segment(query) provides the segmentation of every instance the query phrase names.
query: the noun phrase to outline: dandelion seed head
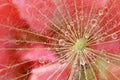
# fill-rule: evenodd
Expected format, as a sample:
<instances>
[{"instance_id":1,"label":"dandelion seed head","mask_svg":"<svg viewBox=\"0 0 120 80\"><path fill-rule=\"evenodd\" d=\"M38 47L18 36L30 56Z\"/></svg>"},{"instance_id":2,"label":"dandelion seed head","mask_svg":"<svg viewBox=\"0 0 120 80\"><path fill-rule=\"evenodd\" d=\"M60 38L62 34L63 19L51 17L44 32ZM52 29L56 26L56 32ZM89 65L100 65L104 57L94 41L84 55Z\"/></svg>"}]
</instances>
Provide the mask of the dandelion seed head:
<instances>
[{"instance_id":1,"label":"dandelion seed head","mask_svg":"<svg viewBox=\"0 0 120 80\"><path fill-rule=\"evenodd\" d=\"M1 21L0 26L13 30L18 33L17 34L17 38L11 38L14 40L10 40L7 36L8 40L2 39L4 40L0 39L2 41L4 41L13 44L13 42L19 43L18 45L2 48L0 48L0 50L11 50L15 53L19 51L20 55L20 59L21 63L15 64L5 69L9 69L12 67L14 70L17 66L22 65L24 65L25 60L30 61L31 61L32 65L26 67L31 67L28 75L23 74L19 76L14 76L16 77L12 80L16 80L24 76L28 76L30 80L55 80L53 79L59 80L63 79L64 80L97 80L102 77L102 78L106 80L110 80L109 75L109 74L112 75L112 78L119 80L119 77L110 71L110 73L108 69L109 66L116 66L120 67L119 63L120 57L118 54L113 54L109 53L110 51L108 48L101 50L101 48L105 48L107 44L119 41L119 23L120 19L118 18L119 16L119 7L115 6L119 4L115 3L120 1L116 0L106 0L102 1L96 0L38 0L17 0L13 0L18 8L19 8L20 16L21 17L29 24L29 29L17 27L12 25L12 23L9 25L2 24L2 22ZM27 55L26 52L29 52L30 54L29 58L24 59L22 58L21 60L21 56L23 57ZM120 52L119 45L114 46L119 49L118 50L114 49L110 46L112 50L116 50L115 52ZM40 45L44 45L44 47L39 47L41 46L36 47L35 44ZM22 2L22 6L17 4L21 3L19 2ZM18 34L23 32L22 36ZM111 8L106 7L108 4ZM31 47L27 46L32 43ZM0 72L4 71L4 69L0 70ZM103 47L99 48L102 44ZM33 58L38 57L35 59ZM37 62L37 67L36 65Z\"/></svg>"}]
</instances>

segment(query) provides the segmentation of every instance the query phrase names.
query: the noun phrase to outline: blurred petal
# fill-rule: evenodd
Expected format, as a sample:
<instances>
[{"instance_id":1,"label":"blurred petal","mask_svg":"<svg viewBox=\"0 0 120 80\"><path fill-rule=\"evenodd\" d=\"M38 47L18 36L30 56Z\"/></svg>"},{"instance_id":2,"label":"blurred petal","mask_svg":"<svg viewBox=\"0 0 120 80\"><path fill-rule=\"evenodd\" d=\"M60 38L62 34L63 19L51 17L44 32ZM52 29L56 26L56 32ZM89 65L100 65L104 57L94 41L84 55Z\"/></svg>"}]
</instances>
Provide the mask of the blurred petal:
<instances>
[{"instance_id":1,"label":"blurred petal","mask_svg":"<svg viewBox=\"0 0 120 80\"><path fill-rule=\"evenodd\" d=\"M28 0L30 1L24 0L13 0L13 1L17 6L19 10L22 17L22 18L26 19L29 24L30 24L32 29L36 31L38 31L42 33L44 33L48 30L48 26L47 25L51 26L50 25L48 21L49 20L44 19L44 17L37 12L33 7L34 6L35 6L50 18L54 17L53 16L52 13L50 13L45 9L53 10L51 12L55 9L55 7L52 2L53 1L47 0L44 1L40 0L42 1L34 0Z\"/></svg>"},{"instance_id":2,"label":"blurred petal","mask_svg":"<svg viewBox=\"0 0 120 80\"><path fill-rule=\"evenodd\" d=\"M46 66L42 66L32 70L32 74L31 75L30 80L44 80L42 79L47 80L48 79L53 80L58 78L58 80L67 80L70 68L70 67L67 66L66 68L65 65L66 63L62 65L58 63L57 63L55 64L54 64ZM65 66L65 70L64 68Z\"/></svg>"},{"instance_id":3,"label":"blurred petal","mask_svg":"<svg viewBox=\"0 0 120 80\"><path fill-rule=\"evenodd\" d=\"M61 15L62 14L67 19L69 20L69 17L67 13L65 8L64 3L65 1L65 4L69 7L67 8L70 13L70 15L74 18L75 16L74 15L75 9L73 1L74 2L73 0L60 1L58 0L40 0L42 1L34 0L13 0L13 3L16 5L19 10L22 17L23 18L32 26L30 27L36 31L43 33L47 33L52 30L49 28L52 27L53 23L50 22L53 21L51 22L55 22L54 23L59 25L63 24L62 17L57 15ZM93 1L87 0L85 1L84 2L85 7L84 5L85 13L86 13L85 16L88 16L89 10L91 10L87 8L91 8L92 2ZM95 6L95 10L97 10L101 8L103 8L103 7L106 3L107 1L106 0L102 0L102 1L97 0ZM80 7L77 9L81 10L81 3L79 0L75 0L77 1L77 6L79 5ZM45 16L47 16L47 18L49 18L51 21L47 20ZM60 9L61 14L59 13L59 11ZM57 9L59 8L59 10Z\"/></svg>"},{"instance_id":4,"label":"blurred petal","mask_svg":"<svg viewBox=\"0 0 120 80\"><path fill-rule=\"evenodd\" d=\"M21 27L21 28L26 26L25 24L21 24L21 23L25 23L24 20L20 19L19 14L16 8L7 0L1 0L0 3L0 56L1 54L0 59L0 80L10 80L16 78L14 77L19 77L19 76L24 74L24 70L23 70L25 66L23 68L23 64L22 66L20 65L21 66L12 67L14 66L20 62L18 58L17 58L18 56L13 52L15 51L10 51L6 49L9 47L15 46L14 45L14 44L9 42L9 40L11 40L15 38L16 34L14 33L17 33L6 26L13 26L11 27L15 26L14 27L16 26ZM20 78L17 80L22 80L23 76L22 78Z\"/></svg>"},{"instance_id":5,"label":"blurred petal","mask_svg":"<svg viewBox=\"0 0 120 80\"><path fill-rule=\"evenodd\" d=\"M46 63L44 62L48 62L56 60L57 56L56 56L55 52L45 49L47 48L43 45L33 45L31 46L29 45L25 47L29 48L29 50L26 50L18 51L17 54L20 54L21 60L28 60L32 61L30 60L34 61L38 61L42 60L42 62Z\"/></svg>"}]
</instances>

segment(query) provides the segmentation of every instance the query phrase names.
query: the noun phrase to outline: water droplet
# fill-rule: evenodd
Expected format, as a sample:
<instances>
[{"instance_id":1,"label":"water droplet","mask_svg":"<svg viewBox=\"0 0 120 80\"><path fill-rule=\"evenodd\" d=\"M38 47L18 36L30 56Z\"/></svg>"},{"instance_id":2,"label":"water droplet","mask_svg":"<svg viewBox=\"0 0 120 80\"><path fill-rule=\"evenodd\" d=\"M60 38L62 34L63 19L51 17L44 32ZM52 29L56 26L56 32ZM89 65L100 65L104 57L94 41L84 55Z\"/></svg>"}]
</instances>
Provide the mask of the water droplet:
<instances>
[{"instance_id":1,"label":"water droplet","mask_svg":"<svg viewBox=\"0 0 120 80\"><path fill-rule=\"evenodd\" d=\"M74 52L76 50L72 49L71 52Z\"/></svg>"},{"instance_id":2,"label":"water droplet","mask_svg":"<svg viewBox=\"0 0 120 80\"><path fill-rule=\"evenodd\" d=\"M74 68L75 72L78 72L79 70L79 69L78 65L75 65Z\"/></svg>"},{"instance_id":3,"label":"water droplet","mask_svg":"<svg viewBox=\"0 0 120 80\"><path fill-rule=\"evenodd\" d=\"M105 41L105 39L106 38L102 37L101 36L100 41Z\"/></svg>"},{"instance_id":4,"label":"water droplet","mask_svg":"<svg viewBox=\"0 0 120 80\"><path fill-rule=\"evenodd\" d=\"M110 62L108 58L104 59L108 62L106 63L110 63Z\"/></svg>"},{"instance_id":5,"label":"water droplet","mask_svg":"<svg viewBox=\"0 0 120 80\"><path fill-rule=\"evenodd\" d=\"M99 10L98 14L100 15L98 16L102 16L104 13L104 11L103 10Z\"/></svg>"},{"instance_id":6,"label":"water droplet","mask_svg":"<svg viewBox=\"0 0 120 80\"><path fill-rule=\"evenodd\" d=\"M66 45L65 44L65 43L64 39L60 39L59 41L59 45L62 46Z\"/></svg>"},{"instance_id":7,"label":"water droplet","mask_svg":"<svg viewBox=\"0 0 120 80\"><path fill-rule=\"evenodd\" d=\"M96 63L96 57L94 56L91 58L93 63Z\"/></svg>"},{"instance_id":8,"label":"water droplet","mask_svg":"<svg viewBox=\"0 0 120 80\"><path fill-rule=\"evenodd\" d=\"M74 22L70 22L70 24L73 28L74 25Z\"/></svg>"},{"instance_id":9,"label":"water droplet","mask_svg":"<svg viewBox=\"0 0 120 80\"><path fill-rule=\"evenodd\" d=\"M84 27L85 30L89 29L87 28L89 27Z\"/></svg>"},{"instance_id":10,"label":"water droplet","mask_svg":"<svg viewBox=\"0 0 120 80\"><path fill-rule=\"evenodd\" d=\"M92 27L95 27L97 24L98 23L97 19L91 19L91 23Z\"/></svg>"},{"instance_id":11,"label":"water droplet","mask_svg":"<svg viewBox=\"0 0 120 80\"><path fill-rule=\"evenodd\" d=\"M61 54L60 53L60 57L63 57L65 55Z\"/></svg>"},{"instance_id":12,"label":"water droplet","mask_svg":"<svg viewBox=\"0 0 120 80\"><path fill-rule=\"evenodd\" d=\"M20 50L20 51L25 49L22 48L17 49Z\"/></svg>"},{"instance_id":13,"label":"water droplet","mask_svg":"<svg viewBox=\"0 0 120 80\"><path fill-rule=\"evenodd\" d=\"M51 48L47 48L47 50L51 50Z\"/></svg>"},{"instance_id":14,"label":"water droplet","mask_svg":"<svg viewBox=\"0 0 120 80\"><path fill-rule=\"evenodd\" d=\"M71 26L69 25L66 26L68 27L66 28L71 29Z\"/></svg>"},{"instance_id":15,"label":"water droplet","mask_svg":"<svg viewBox=\"0 0 120 80\"><path fill-rule=\"evenodd\" d=\"M64 29L61 29L62 32L64 32Z\"/></svg>"},{"instance_id":16,"label":"water droplet","mask_svg":"<svg viewBox=\"0 0 120 80\"><path fill-rule=\"evenodd\" d=\"M64 59L60 59L59 62L60 64L64 64L66 60Z\"/></svg>"},{"instance_id":17,"label":"water droplet","mask_svg":"<svg viewBox=\"0 0 120 80\"><path fill-rule=\"evenodd\" d=\"M47 42L43 42L43 44L47 44Z\"/></svg>"},{"instance_id":18,"label":"water droplet","mask_svg":"<svg viewBox=\"0 0 120 80\"><path fill-rule=\"evenodd\" d=\"M79 17L81 18L79 19L84 20L84 17L82 16Z\"/></svg>"},{"instance_id":19,"label":"water droplet","mask_svg":"<svg viewBox=\"0 0 120 80\"><path fill-rule=\"evenodd\" d=\"M95 60L92 61L95 65L96 61Z\"/></svg>"},{"instance_id":20,"label":"water droplet","mask_svg":"<svg viewBox=\"0 0 120 80\"><path fill-rule=\"evenodd\" d=\"M115 33L113 34L111 34L111 38L113 39L117 39L118 37L119 36Z\"/></svg>"},{"instance_id":21,"label":"water droplet","mask_svg":"<svg viewBox=\"0 0 120 80\"><path fill-rule=\"evenodd\" d=\"M39 63L44 64L45 62L43 58L40 58L39 61Z\"/></svg>"},{"instance_id":22,"label":"water droplet","mask_svg":"<svg viewBox=\"0 0 120 80\"><path fill-rule=\"evenodd\" d=\"M59 48L55 48L56 51L59 51Z\"/></svg>"},{"instance_id":23,"label":"water droplet","mask_svg":"<svg viewBox=\"0 0 120 80\"><path fill-rule=\"evenodd\" d=\"M65 31L65 36L69 36L69 32L67 31Z\"/></svg>"},{"instance_id":24,"label":"water droplet","mask_svg":"<svg viewBox=\"0 0 120 80\"><path fill-rule=\"evenodd\" d=\"M87 32L84 37L85 37L87 40L90 36Z\"/></svg>"},{"instance_id":25,"label":"water droplet","mask_svg":"<svg viewBox=\"0 0 120 80\"><path fill-rule=\"evenodd\" d=\"M107 55L106 54L107 52L103 49L101 50L101 54Z\"/></svg>"},{"instance_id":26,"label":"water droplet","mask_svg":"<svg viewBox=\"0 0 120 80\"><path fill-rule=\"evenodd\" d=\"M80 60L80 64L82 65L85 65L86 63L86 61L82 60Z\"/></svg>"},{"instance_id":27,"label":"water droplet","mask_svg":"<svg viewBox=\"0 0 120 80\"><path fill-rule=\"evenodd\" d=\"M73 75L72 80L76 80L76 76L75 78Z\"/></svg>"},{"instance_id":28,"label":"water droplet","mask_svg":"<svg viewBox=\"0 0 120 80\"><path fill-rule=\"evenodd\" d=\"M100 42L100 40L96 40L96 43L99 44Z\"/></svg>"}]
</instances>

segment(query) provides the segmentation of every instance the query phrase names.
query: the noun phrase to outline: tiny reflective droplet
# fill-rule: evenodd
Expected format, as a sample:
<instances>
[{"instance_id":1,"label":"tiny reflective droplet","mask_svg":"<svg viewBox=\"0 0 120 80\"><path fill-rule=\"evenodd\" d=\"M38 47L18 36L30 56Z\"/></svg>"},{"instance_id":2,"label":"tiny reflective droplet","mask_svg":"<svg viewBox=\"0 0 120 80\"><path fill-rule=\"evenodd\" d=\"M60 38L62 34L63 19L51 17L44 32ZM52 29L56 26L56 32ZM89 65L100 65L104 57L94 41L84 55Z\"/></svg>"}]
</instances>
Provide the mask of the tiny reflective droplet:
<instances>
[{"instance_id":1,"label":"tiny reflective droplet","mask_svg":"<svg viewBox=\"0 0 120 80\"><path fill-rule=\"evenodd\" d=\"M80 64L82 65L85 65L86 63L86 61L82 60L80 60Z\"/></svg>"},{"instance_id":2,"label":"tiny reflective droplet","mask_svg":"<svg viewBox=\"0 0 120 80\"><path fill-rule=\"evenodd\" d=\"M100 40L97 40L96 43L99 44L100 42Z\"/></svg>"},{"instance_id":3,"label":"tiny reflective droplet","mask_svg":"<svg viewBox=\"0 0 120 80\"><path fill-rule=\"evenodd\" d=\"M74 22L70 22L70 24L73 28L74 25Z\"/></svg>"},{"instance_id":4,"label":"tiny reflective droplet","mask_svg":"<svg viewBox=\"0 0 120 80\"><path fill-rule=\"evenodd\" d=\"M95 63L96 63L96 58L94 58L96 57L92 58L92 62Z\"/></svg>"},{"instance_id":5,"label":"tiny reflective droplet","mask_svg":"<svg viewBox=\"0 0 120 80\"><path fill-rule=\"evenodd\" d=\"M59 45L62 46L66 45L65 44L65 43L64 39L60 39L59 41Z\"/></svg>"},{"instance_id":6,"label":"tiny reflective droplet","mask_svg":"<svg viewBox=\"0 0 120 80\"><path fill-rule=\"evenodd\" d=\"M84 27L85 30L89 29L87 28L89 27Z\"/></svg>"},{"instance_id":7,"label":"tiny reflective droplet","mask_svg":"<svg viewBox=\"0 0 120 80\"><path fill-rule=\"evenodd\" d=\"M18 50L25 50L23 48L19 48Z\"/></svg>"},{"instance_id":8,"label":"tiny reflective droplet","mask_svg":"<svg viewBox=\"0 0 120 80\"><path fill-rule=\"evenodd\" d=\"M103 37L100 38L101 41L105 41L105 38Z\"/></svg>"},{"instance_id":9,"label":"tiny reflective droplet","mask_svg":"<svg viewBox=\"0 0 120 80\"><path fill-rule=\"evenodd\" d=\"M97 19L91 19L91 26L94 27L96 26L98 22Z\"/></svg>"},{"instance_id":10,"label":"tiny reflective droplet","mask_svg":"<svg viewBox=\"0 0 120 80\"><path fill-rule=\"evenodd\" d=\"M63 57L65 55L61 54L60 53L60 57Z\"/></svg>"},{"instance_id":11,"label":"tiny reflective droplet","mask_svg":"<svg viewBox=\"0 0 120 80\"><path fill-rule=\"evenodd\" d=\"M74 52L76 50L72 49L71 52Z\"/></svg>"},{"instance_id":12,"label":"tiny reflective droplet","mask_svg":"<svg viewBox=\"0 0 120 80\"><path fill-rule=\"evenodd\" d=\"M114 33L114 34L111 35L112 40L113 39L117 39L118 37L118 35Z\"/></svg>"},{"instance_id":13,"label":"tiny reflective droplet","mask_svg":"<svg viewBox=\"0 0 120 80\"><path fill-rule=\"evenodd\" d=\"M46 44L48 43L44 42L42 43Z\"/></svg>"},{"instance_id":14,"label":"tiny reflective droplet","mask_svg":"<svg viewBox=\"0 0 120 80\"><path fill-rule=\"evenodd\" d=\"M56 51L59 51L59 48L55 48Z\"/></svg>"},{"instance_id":15,"label":"tiny reflective droplet","mask_svg":"<svg viewBox=\"0 0 120 80\"><path fill-rule=\"evenodd\" d=\"M67 31L65 31L65 36L69 36L69 32Z\"/></svg>"},{"instance_id":16,"label":"tiny reflective droplet","mask_svg":"<svg viewBox=\"0 0 120 80\"><path fill-rule=\"evenodd\" d=\"M60 59L59 62L60 64L64 64L65 63L65 59Z\"/></svg>"},{"instance_id":17,"label":"tiny reflective droplet","mask_svg":"<svg viewBox=\"0 0 120 80\"><path fill-rule=\"evenodd\" d=\"M72 27L69 25L67 25L67 28L70 29Z\"/></svg>"},{"instance_id":18,"label":"tiny reflective droplet","mask_svg":"<svg viewBox=\"0 0 120 80\"><path fill-rule=\"evenodd\" d=\"M87 40L90 36L87 32L84 37L85 37Z\"/></svg>"},{"instance_id":19,"label":"tiny reflective droplet","mask_svg":"<svg viewBox=\"0 0 120 80\"><path fill-rule=\"evenodd\" d=\"M109 59L107 58L104 59L108 62L106 63L110 63Z\"/></svg>"},{"instance_id":20,"label":"tiny reflective droplet","mask_svg":"<svg viewBox=\"0 0 120 80\"><path fill-rule=\"evenodd\" d=\"M79 67L76 65L74 68L75 72L78 72L79 71Z\"/></svg>"},{"instance_id":21,"label":"tiny reflective droplet","mask_svg":"<svg viewBox=\"0 0 120 80\"><path fill-rule=\"evenodd\" d=\"M96 61L95 60L91 62L93 62L95 65Z\"/></svg>"},{"instance_id":22,"label":"tiny reflective droplet","mask_svg":"<svg viewBox=\"0 0 120 80\"><path fill-rule=\"evenodd\" d=\"M44 64L45 63L43 58L40 58L39 61L39 63Z\"/></svg>"},{"instance_id":23,"label":"tiny reflective droplet","mask_svg":"<svg viewBox=\"0 0 120 80\"><path fill-rule=\"evenodd\" d=\"M51 48L47 48L47 50L51 50Z\"/></svg>"},{"instance_id":24,"label":"tiny reflective droplet","mask_svg":"<svg viewBox=\"0 0 120 80\"><path fill-rule=\"evenodd\" d=\"M64 29L61 29L62 32L64 32Z\"/></svg>"},{"instance_id":25,"label":"tiny reflective droplet","mask_svg":"<svg viewBox=\"0 0 120 80\"><path fill-rule=\"evenodd\" d=\"M76 80L76 76L75 78L73 75L72 80Z\"/></svg>"},{"instance_id":26,"label":"tiny reflective droplet","mask_svg":"<svg viewBox=\"0 0 120 80\"><path fill-rule=\"evenodd\" d=\"M98 14L100 15L98 16L102 16L104 13L104 11L103 10L99 10Z\"/></svg>"},{"instance_id":27,"label":"tiny reflective droplet","mask_svg":"<svg viewBox=\"0 0 120 80\"><path fill-rule=\"evenodd\" d=\"M102 51L101 49L101 54L107 55L106 54L107 52L103 49Z\"/></svg>"},{"instance_id":28,"label":"tiny reflective droplet","mask_svg":"<svg viewBox=\"0 0 120 80\"><path fill-rule=\"evenodd\" d=\"M81 18L79 19L84 20L84 17L82 16L79 17Z\"/></svg>"}]
</instances>

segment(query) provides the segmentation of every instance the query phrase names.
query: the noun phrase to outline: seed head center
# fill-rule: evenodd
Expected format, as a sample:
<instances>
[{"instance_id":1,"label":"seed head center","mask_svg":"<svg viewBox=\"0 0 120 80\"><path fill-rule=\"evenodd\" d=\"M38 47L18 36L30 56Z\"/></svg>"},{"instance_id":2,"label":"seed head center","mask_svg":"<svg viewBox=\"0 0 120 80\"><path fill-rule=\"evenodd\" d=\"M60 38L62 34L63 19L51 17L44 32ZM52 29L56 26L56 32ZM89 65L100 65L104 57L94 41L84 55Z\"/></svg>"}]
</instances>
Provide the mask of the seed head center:
<instances>
[{"instance_id":1,"label":"seed head center","mask_svg":"<svg viewBox=\"0 0 120 80\"><path fill-rule=\"evenodd\" d=\"M82 38L78 40L77 40L75 44L75 50L78 51L83 51L85 48L87 44L87 39L83 38Z\"/></svg>"}]
</instances>

